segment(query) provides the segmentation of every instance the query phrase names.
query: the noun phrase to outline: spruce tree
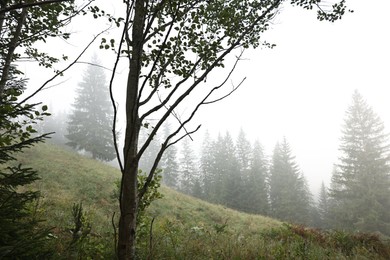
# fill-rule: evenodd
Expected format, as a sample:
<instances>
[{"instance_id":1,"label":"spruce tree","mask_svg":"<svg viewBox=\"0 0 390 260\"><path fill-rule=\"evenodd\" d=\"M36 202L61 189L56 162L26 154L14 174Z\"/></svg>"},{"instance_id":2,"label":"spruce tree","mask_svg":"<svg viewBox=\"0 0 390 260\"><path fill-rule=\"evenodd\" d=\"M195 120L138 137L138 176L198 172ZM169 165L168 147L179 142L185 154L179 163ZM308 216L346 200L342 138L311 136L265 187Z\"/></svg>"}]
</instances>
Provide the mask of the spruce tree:
<instances>
[{"instance_id":1,"label":"spruce tree","mask_svg":"<svg viewBox=\"0 0 390 260\"><path fill-rule=\"evenodd\" d=\"M270 172L270 177L269 181L270 189L270 199L272 210L272 215L279 219L299 223L306 223L310 220L311 206L311 196L305 179L299 169L287 140L284 138L281 144L277 143L274 150Z\"/></svg>"},{"instance_id":2,"label":"spruce tree","mask_svg":"<svg viewBox=\"0 0 390 260\"><path fill-rule=\"evenodd\" d=\"M111 161L116 157L112 135L112 127L113 113L104 71L99 65L96 55L92 59L92 65L89 65L84 74L82 82L78 83L77 94L73 106L73 110L70 115L67 129L69 133L65 136L69 139L68 145L77 150L84 150L91 153L93 158L105 161Z\"/></svg>"},{"instance_id":3,"label":"spruce tree","mask_svg":"<svg viewBox=\"0 0 390 260\"><path fill-rule=\"evenodd\" d=\"M49 230L42 229L39 224L42 220L35 214L34 208L40 196L39 192L25 187L39 179L38 173L31 168L22 165L18 160L17 155L21 156L25 150L44 140L48 134L37 135L37 131L34 126L45 116L49 115L46 111L48 107L28 104L19 105L17 99L23 93L24 85L24 81L16 81L10 80L2 95L0 95L1 102L0 111L0 259L48 259L52 252L48 246L49 238Z\"/></svg>"},{"instance_id":4,"label":"spruce tree","mask_svg":"<svg viewBox=\"0 0 390 260\"><path fill-rule=\"evenodd\" d=\"M344 122L340 147L341 154L339 161L332 177L332 184L330 193L332 201L332 213L334 216L335 223L338 227L364 231L379 231L386 234L390 234L390 172L389 165L390 161L389 154L390 149L388 136L385 132L384 124L379 117L367 103L363 98L358 91L355 91L352 98L352 103L347 110Z\"/></svg>"},{"instance_id":5,"label":"spruce tree","mask_svg":"<svg viewBox=\"0 0 390 260\"><path fill-rule=\"evenodd\" d=\"M160 148L160 139L158 135L155 135L153 139L141 158L139 163L139 167L143 172L148 173L150 172L153 165L156 157ZM142 145L145 141L149 136L149 129L145 128L142 128L144 129L140 132L140 136L139 141ZM159 164L158 168L161 168Z\"/></svg>"},{"instance_id":6,"label":"spruce tree","mask_svg":"<svg viewBox=\"0 0 390 260\"><path fill-rule=\"evenodd\" d=\"M163 170L162 179L163 183L168 186L175 189L178 189L178 176L179 166L177 160L177 149L175 145L171 145L165 152L161 160L161 166ZM164 139L168 137L168 136L171 132L169 124L166 124L164 130Z\"/></svg>"},{"instance_id":7,"label":"spruce tree","mask_svg":"<svg viewBox=\"0 0 390 260\"><path fill-rule=\"evenodd\" d=\"M243 191L243 184L242 177L240 171L239 163L236 156L236 148L234 144L233 140L229 132L226 132L224 137L218 139L218 144L217 149L221 149L219 151L215 151L218 153L218 158L215 162L216 166L216 171L220 171L218 174L221 179L219 183L222 187L219 187L221 194L221 199L222 203L228 207L241 210L242 209L241 200L241 195Z\"/></svg>"},{"instance_id":8,"label":"spruce tree","mask_svg":"<svg viewBox=\"0 0 390 260\"><path fill-rule=\"evenodd\" d=\"M267 178L268 172L267 161L264 154L263 149L261 145L258 141L255 141L252 151L252 155L250 159L249 164L248 176L246 180L245 187L245 200L247 205L246 210L247 212L261 214L265 215L269 213L268 189L267 184Z\"/></svg>"},{"instance_id":9,"label":"spruce tree","mask_svg":"<svg viewBox=\"0 0 390 260\"><path fill-rule=\"evenodd\" d=\"M239 173L240 180L235 188L239 190L238 196L240 210L248 212L252 212L254 211L253 207L255 207L252 200L254 195L254 189L252 189L254 183L249 183L254 180L250 178L250 165L252 157L252 151L251 144L247 138L245 132L241 128L236 142L235 148L236 147L235 151L239 170L238 175Z\"/></svg>"},{"instance_id":10,"label":"spruce tree","mask_svg":"<svg viewBox=\"0 0 390 260\"><path fill-rule=\"evenodd\" d=\"M236 154L240 169L242 170L242 175L247 175L247 170L248 172L249 168L251 157L251 144L247 138L245 132L241 128L236 142Z\"/></svg>"},{"instance_id":11,"label":"spruce tree","mask_svg":"<svg viewBox=\"0 0 390 260\"><path fill-rule=\"evenodd\" d=\"M318 226L322 228L326 228L328 227L329 217L329 205L328 190L324 183L325 182L322 182L319 197L318 207L319 221Z\"/></svg>"},{"instance_id":12,"label":"spruce tree","mask_svg":"<svg viewBox=\"0 0 390 260\"><path fill-rule=\"evenodd\" d=\"M200 171L201 185L203 189L203 198L209 201L213 194L214 184L215 179L213 175L214 155L213 140L212 140L208 131L206 131L204 135L202 144L201 148L200 163Z\"/></svg>"},{"instance_id":13,"label":"spruce tree","mask_svg":"<svg viewBox=\"0 0 390 260\"><path fill-rule=\"evenodd\" d=\"M180 186L180 190L187 194L192 195L193 195L194 188L196 183L197 183L198 178L197 177L198 175L196 165L196 161L195 154L191 146L190 140L187 136L182 142L181 150L180 155L181 153L180 163L180 177L181 181Z\"/></svg>"}]
</instances>

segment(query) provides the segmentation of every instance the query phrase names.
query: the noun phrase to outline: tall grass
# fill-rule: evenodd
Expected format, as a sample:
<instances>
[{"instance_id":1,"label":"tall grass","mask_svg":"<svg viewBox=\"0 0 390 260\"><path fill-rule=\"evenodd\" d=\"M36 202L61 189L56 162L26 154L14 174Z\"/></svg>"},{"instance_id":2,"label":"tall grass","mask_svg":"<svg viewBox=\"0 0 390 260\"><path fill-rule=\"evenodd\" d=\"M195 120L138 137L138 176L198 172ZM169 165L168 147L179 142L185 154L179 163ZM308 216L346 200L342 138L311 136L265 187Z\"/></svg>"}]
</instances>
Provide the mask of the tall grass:
<instances>
[{"instance_id":1,"label":"tall grass","mask_svg":"<svg viewBox=\"0 0 390 260\"><path fill-rule=\"evenodd\" d=\"M214 205L182 194L165 187L160 187L163 198L153 202L147 210L146 220L139 228L138 255L139 259L390 259L390 242L371 234L352 234L339 231L324 231L284 224L274 219L262 216L241 213L218 205ZM53 228L53 243L58 253L55 259L112 259L115 254L113 219L113 213L118 211L118 205L113 196L116 182L120 176L118 169L49 144L43 144L27 151L20 160L38 171L42 179L30 189L39 189L42 193L40 212L47 220L45 225ZM74 239L72 232L75 226L73 213L75 203L83 203L83 225L91 227L76 247L70 245Z\"/></svg>"}]
</instances>

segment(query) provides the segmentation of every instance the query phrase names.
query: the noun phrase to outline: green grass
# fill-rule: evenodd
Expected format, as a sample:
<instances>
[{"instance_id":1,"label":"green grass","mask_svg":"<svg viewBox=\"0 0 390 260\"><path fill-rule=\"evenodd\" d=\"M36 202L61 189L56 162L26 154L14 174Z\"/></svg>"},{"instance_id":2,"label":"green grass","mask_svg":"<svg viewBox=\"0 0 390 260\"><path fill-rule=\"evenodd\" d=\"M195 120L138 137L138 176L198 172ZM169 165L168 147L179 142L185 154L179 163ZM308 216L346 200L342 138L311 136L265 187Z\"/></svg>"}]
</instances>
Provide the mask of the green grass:
<instances>
[{"instance_id":1,"label":"green grass","mask_svg":"<svg viewBox=\"0 0 390 260\"><path fill-rule=\"evenodd\" d=\"M182 194L165 187L160 188L163 198L153 202L147 212L147 219L139 229L141 235L138 242L139 259L221 259L390 259L390 247L388 241L383 241L373 235L323 231L302 227L287 225L268 217L241 213L218 205L214 205ZM48 144L42 144L25 152L20 158L20 162L37 170L42 179L34 184L32 188L41 190L43 197L40 202L42 215L46 220L45 225L55 227L53 234L58 238L54 240L57 253L56 258L79 259L107 259L114 256L114 233L112 218L114 211L118 216L118 205L112 197L116 182L120 175L118 170L110 166L79 155L71 151ZM83 202L86 219L92 226L92 231L79 247L77 253L69 254L68 244L71 240L70 229L73 223L71 211L73 204ZM154 223L151 227L151 221L154 217ZM152 226L152 236L149 235Z\"/></svg>"}]
</instances>

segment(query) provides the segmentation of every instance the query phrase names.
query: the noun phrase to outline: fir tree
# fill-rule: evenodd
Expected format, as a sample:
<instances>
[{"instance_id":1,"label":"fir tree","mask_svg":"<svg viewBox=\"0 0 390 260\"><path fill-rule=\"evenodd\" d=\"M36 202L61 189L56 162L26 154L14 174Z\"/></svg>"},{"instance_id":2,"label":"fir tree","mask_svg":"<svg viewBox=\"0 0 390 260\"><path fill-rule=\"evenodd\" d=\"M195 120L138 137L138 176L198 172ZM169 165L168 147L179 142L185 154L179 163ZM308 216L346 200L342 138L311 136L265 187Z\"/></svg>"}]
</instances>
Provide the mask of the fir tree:
<instances>
[{"instance_id":1,"label":"fir tree","mask_svg":"<svg viewBox=\"0 0 390 260\"><path fill-rule=\"evenodd\" d=\"M240 130L236 143L236 154L240 169L242 170L243 175L246 175L249 168L251 157L251 145L249 141L246 137L246 135L242 128Z\"/></svg>"},{"instance_id":2,"label":"fir tree","mask_svg":"<svg viewBox=\"0 0 390 260\"><path fill-rule=\"evenodd\" d=\"M189 138L185 138L182 142L181 152L180 165L180 177L181 181L180 186L180 190L187 194L192 195L193 195L194 187L198 178L197 179L197 174L195 154L191 146L190 140Z\"/></svg>"},{"instance_id":3,"label":"fir tree","mask_svg":"<svg viewBox=\"0 0 390 260\"><path fill-rule=\"evenodd\" d=\"M337 167L332 176L332 184L330 193L332 201L332 213L334 216L335 223L338 227L366 231L379 231L390 235L390 172L389 165L390 161L389 154L390 148L387 135L384 130L384 125L380 118L374 112L359 93L355 91L352 98L352 103L347 110L342 133L341 143L339 149L341 153Z\"/></svg>"},{"instance_id":4,"label":"fir tree","mask_svg":"<svg viewBox=\"0 0 390 260\"><path fill-rule=\"evenodd\" d=\"M319 227L323 228L327 228L328 227L329 217L329 205L328 190L324 183L325 182L322 182L319 197L318 208L319 220L319 224L318 222Z\"/></svg>"},{"instance_id":5,"label":"fir tree","mask_svg":"<svg viewBox=\"0 0 390 260\"><path fill-rule=\"evenodd\" d=\"M243 185L242 177L240 171L239 163L236 156L236 149L232 138L229 132L226 132L225 136L221 139L220 137L218 140L218 145L216 149L220 149L220 151L217 151L218 155L218 158L215 162L217 166L215 170L220 169L219 176L221 179L220 183L222 186L220 187L221 191L221 197L222 203L228 207L236 209L242 209L241 200L242 199Z\"/></svg>"},{"instance_id":6,"label":"fir tree","mask_svg":"<svg viewBox=\"0 0 390 260\"><path fill-rule=\"evenodd\" d=\"M9 81L8 86L0 97L1 101L0 112L0 259L46 259L52 253L48 246L49 238L49 231L41 228L38 223L42 221L35 213L34 208L40 196L39 192L26 189L25 186L31 184L39 179L37 172L30 168L24 166L18 162L17 154L22 154L25 150L39 142L43 142L47 134L37 135L34 125L48 115L46 105L39 108L35 105L24 104L21 106L16 101L19 96L23 93L24 82Z\"/></svg>"},{"instance_id":7,"label":"fir tree","mask_svg":"<svg viewBox=\"0 0 390 260\"><path fill-rule=\"evenodd\" d=\"M68 128L67 126L68 133L66 136L69 140L68 145L77 150L84 150L91 153L93 158L111 162L116 157L112 135L112 124L113 114L104 72L98 62L96 55L92 58L93 65L89 65L83 77L83 81L78 84L77 95L73 105L73 110L69 117Z\"/></svg>"},{"instance_id":8,"label":"fir tree","mask_svg":"<svg viewBox=\"0 0 390 260\"><path fill-rule=\"evenodd\" d=\"M155 135L153 139L141 158L139 164L139 169L146 173L149 173L154 163L157 154L160 148L160 140L158 135ZM147 139L149 135L148 130L149 129L145 128L140 132L140 135L139 142L142 143ZM157 168L161 168L160 166Z\"/></svg>"},{"instance_id":9,"label":"fir tree","mask_svg":"<svg viewBox=\"0 0 390 260\"><path fill-rule=\"evenodd\" d=\"M282 220L290 221L300 223L306 223L310 220L311 202L311 196L304 177L301 173L286 139L284 138L281 144L277 144L274 150L270 172L270 178L269 182L270 186L270 199L272 210L272 214L273 216Z\"/></svg>"},{"instance_id":10,"label":"fir tree","mask_svg":"<svg viewBox=\"0 0 390 260\"><path fill-rule=\"evenodd\" d=\"M201 185L203 189L203 198L207 200L211 201L210 199L213 193L215 179L213 175L214 156L213 153L214 152L213 147L214 145L212 140L208 131L206 131L204 135L203 141L202 143L200 159L200 171Z\"/></svg>"},{"instance_id":11,"label":"fir tree","mask_svg":"<svg viewBox=\"0 0 390 260\"><path fill-rule=\"evenodd\" d=\"M249 164L248 177L245 184L245 190L246 196L245 200L247 205L246 211L253 213L261 214L265 215L269 213L268 191L267 182L266 184L268 171L267 166L267 162L261 145L257 140L253 146L251 160L250 158Z\"/></svg>"},{"instance_id":12,"label":"fir tree","mask_svg":"<svg viewBox=\"0 0 390 260\"><path fill-rule=\"evenodd\" d=\"M163 183L168 186L175 189L178 189L178 175L179 167L177 161L177 149L174 144L165 151L161 161L163 171L162 178ZM167 138L171 131L170 130L170 125L166 123L164 130L164 138Z\"/></svg>"}]
</instances>

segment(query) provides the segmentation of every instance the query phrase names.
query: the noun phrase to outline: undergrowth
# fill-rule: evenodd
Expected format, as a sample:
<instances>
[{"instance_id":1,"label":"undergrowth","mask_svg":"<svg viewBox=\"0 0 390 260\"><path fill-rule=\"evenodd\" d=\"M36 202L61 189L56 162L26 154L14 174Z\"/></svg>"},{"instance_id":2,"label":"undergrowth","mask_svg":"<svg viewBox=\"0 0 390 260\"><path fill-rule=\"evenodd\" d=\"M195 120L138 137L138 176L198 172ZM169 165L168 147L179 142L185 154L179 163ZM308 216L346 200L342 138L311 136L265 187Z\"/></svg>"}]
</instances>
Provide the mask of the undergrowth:
<instances>
[{"instance_id":1,"label":"undergrowth","mask_svg":"<svg viewBox=\"0 0 390 260\"><path fill-rule=\"evenodd\" d=\"M218 205L214 205L176 192L166 187L160 187L156 182L156 186L163 196L156 193L153 198L158 200L153 201L143 215L137 247L138 259L274 259L390 259L390 241L375 234L349 233L341 231L327 231L286 224L267 217L241 213ZM52 229L51 240L56 252L55 259L115 259L115 227L118 207L116 200L111 199L116 188L116 182L120 175L118 170L103 164L48 144L36 146L21 158L39 172L42 179L32 189L39 189L44 196L41 200L41 212L47 220L43 224Z\"/></svg>"}]
</instances>

